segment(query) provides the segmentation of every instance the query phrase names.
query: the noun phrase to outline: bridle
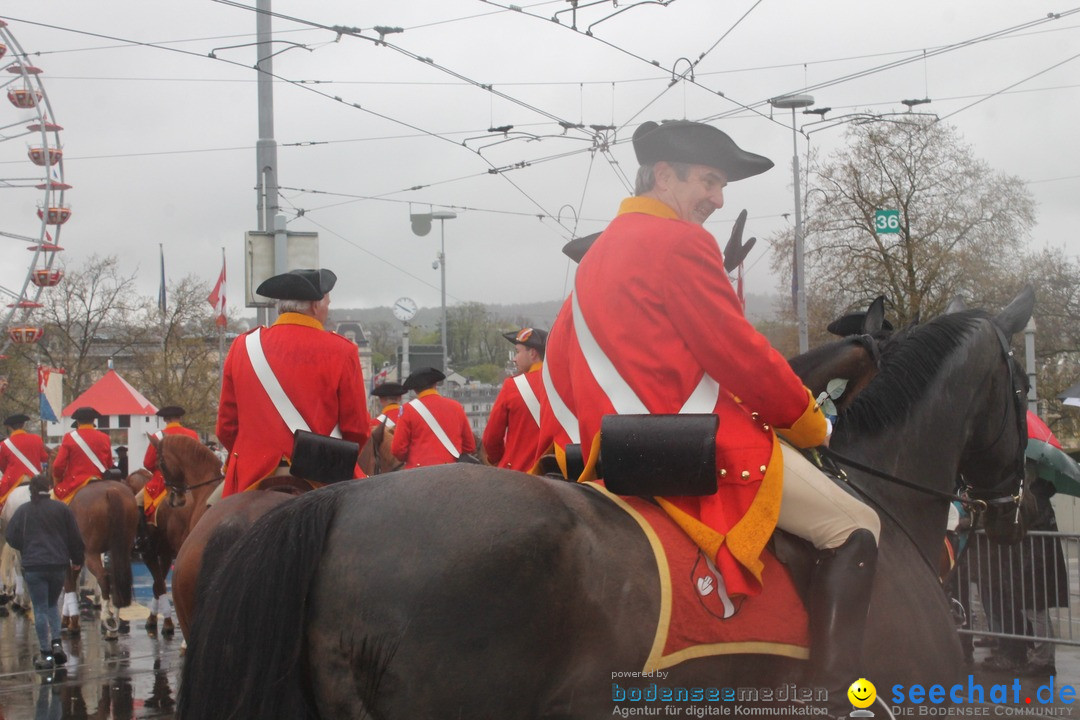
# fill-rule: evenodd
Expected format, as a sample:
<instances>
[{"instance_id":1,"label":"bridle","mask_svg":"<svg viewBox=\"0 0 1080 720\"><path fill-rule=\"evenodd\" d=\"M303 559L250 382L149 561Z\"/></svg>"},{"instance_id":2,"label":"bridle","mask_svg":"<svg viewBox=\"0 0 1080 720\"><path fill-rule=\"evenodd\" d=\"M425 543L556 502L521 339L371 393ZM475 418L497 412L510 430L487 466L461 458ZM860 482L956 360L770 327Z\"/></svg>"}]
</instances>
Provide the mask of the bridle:
<instances>
[{"instance_id":1,"label":"bridle","mask_svg":"<svg viewBox=\"0 0 1080 720\"><path fill-rule=\"evenodd\" d=\"M224 479L224 475L219 473L207 480L193 485L188 485L185 483L177 483L170 480L171 473L166 465L165 455L159 443L157 463L162 475L166 489L173 495L180 496L181 498L189 492L195 489L219 482ZM160 442L164 443L164 439Z\"/></svg>"},{"instance_id":2,"label":"bridle","mask_svg":"<svg viewBox=\"0 0 1080 720\"><path fill-rule=\"evenodd\" d=\"M844 465L897 485L950 502L957 502L968 508L974 515L985 512L992 508L1015 508L1014 524L1019 523L1020 509L1024 491L1024 475L1027 422L1024 390L1017 385L1014 364L1014 354L1002 330L990 320L995 331L1001 353L1007 368L1009 388L1013 396L1013 413L1018 435L1018 446L1012 472L992 488L977 488L966 482L960 474L957 492L949 493L926 487L884 472L847 457L825 446L817 449L819 453L839 464ZM881 512L889 517L904 534L918 547L911 534L890 509L870 496L865 490L847 480L846 473L839 471L846 484ZM1000 439L1008 425L1007 407L998 430L993 440L980 450L990 449ZM936 566L920 550L920 554L931 570Z\"/></svg>"}]
</instances>

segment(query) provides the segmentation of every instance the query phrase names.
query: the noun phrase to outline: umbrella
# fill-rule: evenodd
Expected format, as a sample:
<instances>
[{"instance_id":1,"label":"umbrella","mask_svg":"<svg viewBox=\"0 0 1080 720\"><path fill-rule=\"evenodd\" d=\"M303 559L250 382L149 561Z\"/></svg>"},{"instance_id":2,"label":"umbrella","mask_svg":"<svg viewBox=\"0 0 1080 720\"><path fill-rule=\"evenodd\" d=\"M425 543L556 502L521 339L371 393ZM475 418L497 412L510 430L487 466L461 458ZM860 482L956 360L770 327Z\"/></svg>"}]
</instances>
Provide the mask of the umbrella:
<instances>
[{"instance_id":1,"label":"umbrella","mask_svg":"<svg viewBox=\"0 0 1080 720\"><path fill-rule=\"evenodd\" d=\"M1047 442L1035 439L1029 439L1024 455L1036 465L1036 474L1052 483L1059 492L1080 498L1080 465L1061 449L1055 447Z\"/></svg>"},{"instance_id":2,"label":"umbrella","mask_svg":"<svg viewBox=\"0 0 1080 720\"><path fill-rule=\"evenodd\" d=\"M1077 383L1068 388L1061 393L1056 397L1064 403L1062 404L1080 407L1080 383Z\"/></svg>"},{"instance_id":3,"label":"umbrella","mask_svg":"<svg viewBox=\"0 0 1080 720\"><path fill-rule=\"evenodd\" d=\"M1061 450L1062 446L1049 428L1036 414L1029 410L1027 413L1027 420L1028 438L1037 440L1047 443Z\"/></svg>"}]
</instances>

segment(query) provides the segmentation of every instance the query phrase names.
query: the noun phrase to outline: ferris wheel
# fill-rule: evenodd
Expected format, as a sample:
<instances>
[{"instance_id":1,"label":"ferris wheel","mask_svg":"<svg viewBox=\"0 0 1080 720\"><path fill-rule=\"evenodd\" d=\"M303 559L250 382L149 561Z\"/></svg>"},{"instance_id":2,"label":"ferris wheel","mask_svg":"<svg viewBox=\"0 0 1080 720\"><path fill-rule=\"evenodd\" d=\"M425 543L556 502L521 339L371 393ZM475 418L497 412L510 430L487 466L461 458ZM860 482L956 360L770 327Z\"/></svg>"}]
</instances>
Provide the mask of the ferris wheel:
<instances>
[{"instance_id":1,"label":"ferris wheel","mask_svg":"<svg viewBox=\"0 0 1080 720\"><path fill-rule=\"evenodd\" d=\"M0 96L0 257L5 258L0 266L0 356L12 343L31 344L41 339L45 329L35 321L35 312L45 288L53 288L61 282L64 272L53 267L62 248L59 244L61 229L71 216L71 210L64 200L65 192L71 188L64 180L63 151L60 141L61 126L57 123L42 80L43 70L29 62L29 57L13 35L7 22L0 18L0 90L6 91L7 104Z\"/></svg>"}]
</instances>

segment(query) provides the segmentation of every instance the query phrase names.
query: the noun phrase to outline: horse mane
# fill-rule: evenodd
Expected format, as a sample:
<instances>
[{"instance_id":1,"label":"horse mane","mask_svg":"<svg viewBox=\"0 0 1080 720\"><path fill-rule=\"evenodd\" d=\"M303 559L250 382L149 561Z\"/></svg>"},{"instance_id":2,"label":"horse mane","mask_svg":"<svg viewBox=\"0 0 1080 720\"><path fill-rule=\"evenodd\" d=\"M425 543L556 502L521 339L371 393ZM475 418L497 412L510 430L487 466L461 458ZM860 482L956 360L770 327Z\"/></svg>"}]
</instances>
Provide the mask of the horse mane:
<instances>
[{"instance_id":1,"label":"horse mane","mask_svg":"<svg viewBox=\"0 0 1080 720\"><path fill-rule=\"evenodd\" d=\"M852 435L876 433L893 426L906 417L914 404L923 398L951 355L964 345L968 337L975 332L981 321L990 319L989 313L979 310L971 310L941 316L928 323L905 328L883 343L881 370L872 381L839 416L836 430Z\"/></svg>"}]
</instances>

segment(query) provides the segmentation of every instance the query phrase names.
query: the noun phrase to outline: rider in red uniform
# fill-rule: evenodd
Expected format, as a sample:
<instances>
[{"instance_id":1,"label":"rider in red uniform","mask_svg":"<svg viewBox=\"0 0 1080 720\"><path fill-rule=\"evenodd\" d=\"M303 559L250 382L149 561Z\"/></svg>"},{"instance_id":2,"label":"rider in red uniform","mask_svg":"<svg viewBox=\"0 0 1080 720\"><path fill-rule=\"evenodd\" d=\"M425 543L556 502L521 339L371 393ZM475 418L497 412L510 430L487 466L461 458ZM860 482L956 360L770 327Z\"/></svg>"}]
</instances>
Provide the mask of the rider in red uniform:
<instances>
[{"instance_id":1,"label":"rider in red uniform","mask_svg":"<svg viewBox=\"0 0 1080 720\"><path fill-rule=\"evenodd\" d=\"M278 299L279 318L272 326L257 328L236 338L226 358L216 430L217 437L229 452L223 489L224 497L248 489L290 462L294 429L307 429L316 434L337 436L364 445L370 436L370 424L357 346L345 338L323 329L329 313L330 292L337 280L332 271L304 269L273 276L255 290L261 296Z\"/></svg>"},{"instance_id":2,"label":"rider in red uniform","mask_svg":"<svg viewBox=\"0 0 1080 720\"><path fill-rule=\"evenodd\" d=\"M94 421L102 416L93 408L84 406L76 409L72 415L74 430L65 435L52 468L52 474L55 482L54 491L56 498L68 504L76 492L92 480L101 479L107 469L113 466L111 442L107 434L94 428Z\"/></svg>"},{"instance_id":3,"label":"rider in red uniform","mask_svg":"<svg viewBox=\"0 0 1080 720\"><path fill-rule=\"evenodd\" d=\"M475 438L463 407L455 400L441 396L436 389L435 385L446 377L442 372L430 367L417 370L407 378L403 388L417 392L417 398L404 405L397 423L391 449L394 456L405 463L405 469L456 462L461 454L475 452Z\"/></svg>"},{"instance_id":4,"label":"rider in red uniform","mask_svg":"<svg viewBox=\"0 0 1080 720\"><path fill-rule=\"evenodd\" d=\"M152 477L143 488L143 507L147 522L155 525L156 512L157 508L166 495L165 481L158 464L158 447L151 442L146 451L143 463L144 468L152 473ZM156 414L166 421L166 427L154 434L158 442L166 435L183 435L198 441L199 437L197 432L182 425L179 420L186 412L184 408L174 405L170 405L160 409Z\"/></svg>"},{"instance_id":5,"label":"rider in red uniform","mask_svg":"<svg viewBox=\"0 0 1080 720\"><path fill-rule=\"evenodd\" d=\"M9 431L9 436L0 445L0 503L1 509L9 496L16 487L42 471L48 459L48 452L41 437L25 432L22 428L30 418L24 414L15 414L4 419L3 424Z\"/></svg>"},{"instance_id":6,"label":"rider in red uniform","mask_svg":"<svg viewBox=\"0 0 1080 720\"><path fill-rule=\"evenodd\" d=\"M373 428L379 425L385 425L386 429L393 431L400 416L401 410L401 398L407 391L402 384L394 382L386 382L377 386L372 390L371 394L379 399L381 406L380 414L371 421Z\"/></svg>"},{"instance_id":7,"label":"rider in red uniform","mask_svg":"<svg viewBox=\"0 0 1080 720\"><path fill-rule=\"evenodd\" d=\"M540 398L543 392L542 367L547 334L544 330L525 328L517 332L504 333L504 337L515 345L513 360L518 374L506 379L496 399L483 434L482 443L488 461L494 466L527 472L535 465L538 455L538 442L540 426Z\"/></svg>"},{"instance_id":8,"label":"rider in red uniform","mask_svg":"<svg viewBox=\"0 0 1080 720\"><path fill-rule=\"evenodd\" d=\"M712 496L658 498L659 502L718 564L730 594L754 595L760 591L761 552L776 526L809 540L822 553L812 577L809 601L811 624L811 680L828 688L832 710L848 709L843 692L859 673L863 632L876 561L876 540L881 527L876 513L843 491L776 434L801 448L816 445L826 439L827 423L813 397L768 340L747 321L727 275L717 240L701 226L722 203L725 185L769 170L773 162L740 149L726 134L711 126L687 120L644 124L633 135L639 165L635 197L624 200L617 216L581 260L574 286L549 335L544 369L546 394L543 437L580 444L586 463L583 479L594 477L601 420L607 414L715 413L719 418L716 459L718 491Z\"/></svg>"}]
</instances>

